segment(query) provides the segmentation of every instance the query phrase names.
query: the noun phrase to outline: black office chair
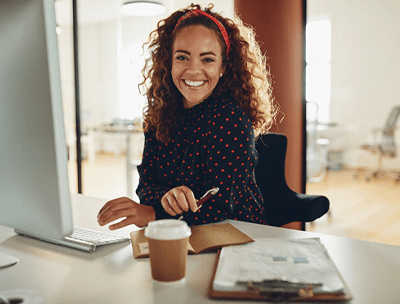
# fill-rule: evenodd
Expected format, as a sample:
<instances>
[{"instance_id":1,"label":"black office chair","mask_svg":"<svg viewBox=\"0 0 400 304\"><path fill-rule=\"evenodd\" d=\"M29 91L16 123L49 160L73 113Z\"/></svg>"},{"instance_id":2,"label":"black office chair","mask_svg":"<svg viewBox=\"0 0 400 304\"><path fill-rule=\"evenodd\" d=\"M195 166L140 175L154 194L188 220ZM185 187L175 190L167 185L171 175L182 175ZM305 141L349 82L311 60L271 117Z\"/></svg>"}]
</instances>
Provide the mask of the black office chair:
<instances>
[{"instance_id":1,"label":"black office chair","mask_svg":"<svg viewBox=\"0 0 400 304\"><path fill-rule=\"evenodd\" d=\"M397 121L400 116L400 106L396 106L392 108L386 121L383 129L377 129L373 131L374 143L370 145L362 145L360 149L366 150L374 154L378 154L378 165L376 169L366 174L366 179L368 182L373 178L378 178L381 176L385 175L393 178L397 183L400 182L400 171L396 170L384 169L382 165L383 158L397 158L397 148L395 140L395 135L396 125ZM359 177L357 173L355 177Z\"/></svg>"},{"instance_id":2,"label":"black office chair","mask_svg":"<svg viewBox=\"0 0 400 304\"><path fill-rule=\"evenodd\" d=\"M295 221L304 222L312 222L327 213L329 209L329 199L323 196L309 195L294 192L287 184L285 176L285 168L287 145L287 138L285 135L276 133L268 133L260 137L256 143L256 148L259 154L259 160L255 171L256 181L263 195L265 203L265 210L268 225L279 227L283 225Z\"/></svg>"}]
</instances>

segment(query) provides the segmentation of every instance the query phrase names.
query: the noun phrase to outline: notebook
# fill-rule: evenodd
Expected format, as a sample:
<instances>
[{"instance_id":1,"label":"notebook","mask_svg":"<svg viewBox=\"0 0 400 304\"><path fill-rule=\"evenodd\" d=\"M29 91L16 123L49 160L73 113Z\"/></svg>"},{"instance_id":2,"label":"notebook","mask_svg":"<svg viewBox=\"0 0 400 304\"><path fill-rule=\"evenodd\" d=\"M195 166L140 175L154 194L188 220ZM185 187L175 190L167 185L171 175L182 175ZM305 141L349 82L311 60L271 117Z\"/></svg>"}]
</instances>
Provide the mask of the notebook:
<instances>
[{"instance_id":1,"label":"notebook","mask_svg":"<svg viewBox=\"0 0 400 304\"><path fill-rule=\"evenodd\" d=\"M243 244L251 242L254 242L254 240L229 223L222 224L218 224L194 226L190 226L192 234L189 239L189 253L197 254L231 245ZM149 256L148 241L144 234L144 228L130 233L133 248L134 258L141 258Z\"/></svg>"}]
</instances>

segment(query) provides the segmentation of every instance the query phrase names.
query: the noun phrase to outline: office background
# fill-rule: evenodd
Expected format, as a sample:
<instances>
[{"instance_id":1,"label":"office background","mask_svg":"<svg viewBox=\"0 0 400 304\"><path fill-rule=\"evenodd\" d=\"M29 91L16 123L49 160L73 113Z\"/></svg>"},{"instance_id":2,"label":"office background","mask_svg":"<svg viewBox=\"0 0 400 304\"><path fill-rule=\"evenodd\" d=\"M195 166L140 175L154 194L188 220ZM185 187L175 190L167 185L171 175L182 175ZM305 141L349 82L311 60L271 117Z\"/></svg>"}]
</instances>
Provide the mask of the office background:
<instances>
[{"instance_id":1,"label":"office background","mask_svg":"<svg viewBox=\"0 0 400 304\"><path fill-rule=\"evenodd\" d=\"M396 0L379 1L375 0L307 0L307 22L328 20L330 24L330 57L328 61L330 67L329 94L326 101L328 112L320 105L321 120L330 124L318 127L318 138L328 139L327 152L334 152L335 160L345 167L352 169L374 167L377 161L377 157L358 148L362 144L371 142L372 129L382 127L391 107L399 103L400 88L397 84L400 79L400 60L399 56L400 38L398 34L400 5ZM157 21L171 12L192 2L183 0L165 1L167 11L164 16L146 17L130 17L121 15L118 1L102 1L78 0L80 90L82 129L82 151L85 164L83 171L83 193L108 198L126 194L125 168L126 134L107 132L105 126L139 118L143 101L136 88L144 58L137 59L150 31L155 28ZM59 38L64 105L71 164L76 159L75 148L74 86L72 32L72 0L56 0L57 18L61 31ZM234 0L214 0L215 9L231 16L234 10ZM132 158L140 157L141 137L137 136L133 141ZM399 159L386 161L385 165L400 169ZM76 192L75 179L71 183L71 191ZM75 165L70 165L71 176L75 175ZM259 1L248 1L249 5L261 3ZM293 119L286 115L285 120Z\"/></svg>"}]
</instances>

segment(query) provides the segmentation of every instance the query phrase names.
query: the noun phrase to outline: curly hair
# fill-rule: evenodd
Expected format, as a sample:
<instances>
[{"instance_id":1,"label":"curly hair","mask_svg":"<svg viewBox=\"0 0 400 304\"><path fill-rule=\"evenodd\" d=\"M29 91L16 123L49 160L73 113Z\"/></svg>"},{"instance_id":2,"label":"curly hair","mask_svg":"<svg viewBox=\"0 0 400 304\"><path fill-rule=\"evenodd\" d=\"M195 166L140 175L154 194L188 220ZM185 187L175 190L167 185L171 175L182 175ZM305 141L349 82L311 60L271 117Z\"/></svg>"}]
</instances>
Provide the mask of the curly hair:
<instances>
[{"instance_id":1,"label":"curly hair","mask_svg":"<svg viewBox=\"0 0 400 304\"><path fill-rule=\"evenodd\" d=\"M240 18L235 15L233 19L225 18L218 14L211 11L213 4L207 6L204 11L218 20L226 29L231 45L228 57L226 53L226 47L220 31L214 22L204 16L197 16L185 19L179 24L178 28L174 30L179 18L192 9L201 9L200 5L192 4L185 9L176 11L167 18L158 22L157 29L151 32L149 36L149 41L144 44L143 49L147 44L150 55L146 60L145 65L142 71L144 79L139 88L144 91L147 98L147 104L144 110L144 131L151 129L155 131L157 139L165 143L171 140L179 115L179 110L182 98L171 77L172 61L172 47L176 37L183 28L192 25L201 25L211 29L216 33L223 51L222 63L225 68L224 76L219 81L212 94L213 97L217 97L224 93L228 93L241 107L250 118L256 137L267 132L273 123L278 109L272 96L271 75L264 56L255 38L255 33L252 27L244 25Z\"/></svg>"}]
</instances>

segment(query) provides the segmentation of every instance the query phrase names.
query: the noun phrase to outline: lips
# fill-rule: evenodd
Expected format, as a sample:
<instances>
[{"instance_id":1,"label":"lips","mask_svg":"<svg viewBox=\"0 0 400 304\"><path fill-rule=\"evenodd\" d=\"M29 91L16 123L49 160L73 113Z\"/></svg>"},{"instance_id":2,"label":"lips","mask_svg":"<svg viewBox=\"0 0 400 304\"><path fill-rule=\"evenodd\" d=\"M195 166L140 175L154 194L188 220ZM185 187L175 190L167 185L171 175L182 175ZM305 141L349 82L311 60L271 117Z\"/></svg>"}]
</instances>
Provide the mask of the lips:
<instances>
[{"instance_id":1,"label":"lips","mask_svg":"<svg viewBox=\"0 0 400 304\"><path fill-rule=\"evenodd\" d=\"M187 86L194 87L198 87L204 84L206 82L204 81L198 81L184 80L184 81Z\"/></svg>"}]
</instances>

